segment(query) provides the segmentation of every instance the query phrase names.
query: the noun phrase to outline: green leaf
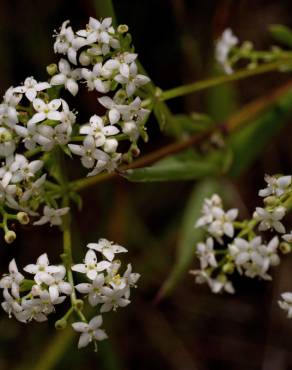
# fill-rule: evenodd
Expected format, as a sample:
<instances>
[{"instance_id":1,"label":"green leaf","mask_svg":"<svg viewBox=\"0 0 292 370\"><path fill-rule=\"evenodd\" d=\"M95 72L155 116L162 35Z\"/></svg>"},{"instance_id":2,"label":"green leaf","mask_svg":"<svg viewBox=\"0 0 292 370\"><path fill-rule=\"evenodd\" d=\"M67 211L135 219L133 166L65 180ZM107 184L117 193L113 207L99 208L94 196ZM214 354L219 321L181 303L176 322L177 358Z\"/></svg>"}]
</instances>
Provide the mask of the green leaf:
<instances>
[{"instance_id":1,"label":"green leaf","mask_svg":"<svg viewBox=\"0 0 292 370\"><path fill-rule=\"evenodd\" d=\"M187 270L190 266L195 257L195 249L196 243L202 240L204 233L202 229L194 228L195 221L200 217L202 204L205 198L210 196L219 190L219 185L217 181L213 179L207 179L200 182L198 185L194 187L185 209L182 221L181 232L178 243L176 260L172 269L168 277L161 288L157 296L157 301L158 301L173 290Z\"/></svg>"},{"instance_id":2,"label":"green leaf","mask_svg":"<svg viewBox=\"0 0 292 370\"><path fill-rule=\"evenodd\" d=\"M214 122L208 115L200 113L194 112L189 115L181 114L174 115L173 118L176 129L176 132L180 137L185 134L194 134L200 132L201 132L210 128L214 125Z\"/></svg>"},{"instance_id":3,"label":"green leaf","mask_svg":"<svg viewBox=\"0 0 292 370\"><path fill-rule=\"evenodd\" d=\"M292 30L289 28L283 25L275 24L277 25L272 25L269 30L271 35L273 39L279 43L280 43L287 47L292 48Z\"/></svg>"},{"instance_id":4,"label":"green leaf","mask_svg":"<svg viewBox=\"0 0 292 370\"><path fill-rule=\"evenodd\" d=\"M288 117L291 117L292 109L292 91L289 91L286 95L281 98L273 107L264 113L258 118L232 134L227 141L227 144L232 150L234 157L233 163L230 169L229 173L232 177L236 177L249 167L254 160L260 155L270 141L272 137L278 133L285 125Z\"/></svg>"},{"instance_id":5,"label":"green leaf","mask_svg":"<svg viewBox=\"0 0 292 370\"><path fill-rule=\"evenodd\" d=\"M21 283L20 288L20 292L25 292L31 290L32 286L36 283L35 282L34 280L24 279Z\"/></svg>"},{"instance_id":6,"label":"green leaf","mask_svg":"<svg viewBox=\"0 0 292 370\"><path fill-rule=\"evenodd\" d=\"M190 180L205 178L204 177L221 173L225 166L226 158L226 152L216 152L206 158L203 158L191 150L172 156L170 156L156 163L152 166L136 169L129 169L123 176L129 180L135 182L156 182L167 181Z\"/></svg>"}]
</instances>

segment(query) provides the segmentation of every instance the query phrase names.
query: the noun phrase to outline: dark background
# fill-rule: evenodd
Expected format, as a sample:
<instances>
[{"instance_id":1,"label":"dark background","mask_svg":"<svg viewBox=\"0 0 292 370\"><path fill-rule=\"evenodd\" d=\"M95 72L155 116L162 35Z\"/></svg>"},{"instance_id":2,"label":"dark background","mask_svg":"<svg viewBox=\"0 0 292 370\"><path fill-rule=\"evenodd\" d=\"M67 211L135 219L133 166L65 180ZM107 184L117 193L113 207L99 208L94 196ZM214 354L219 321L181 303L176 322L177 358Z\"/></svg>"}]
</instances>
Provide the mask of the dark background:
<instances>
[{"instance_id":1,"label":"dark background","mask_svg":"<svg viewBox=\"0 0 292 370\"><path fill-rule=\"evenodd\" d=\"M147 370L151 369L196 370L292 370L292 326L276 303L280 293L292 289L291 258L285 257L275 273L273 283L235 278L236 295L232 296L211 294L206 287L194 285L192 277L186 273L174 292L159 304L154 304L154 298L173 265L184 207L193 186L193 182L167 183L148 185L128 183L123 179L103 183L85 192L83 210L74 216L74 256L76 261L84 255L86 243L105 236L128 247L129 253L123 260L132 262L134 269L142 274L138 289L132 294L132 304L125 309L104 316L104 325L110 339L100 344L98 355L89 350L77 351L77 338L65 333L55 338L54 317L45 324L32 323L26 326L10 319L1 311L0 322L0 369L52 369ZM277 23L292 26L292 1L219 1L152 0L144 1L122 0L114 2L119 23L128 24L139 57L154 83L163 89L206 78L214 71L213 53L215 40L225 28L230 26L241 40L252 40L259 50L272 44L268 34L269 25ZM45 66L59 59L53 52L53 30L58 28L64 20L70 19L74 29L83 28L89 17L95 15L95 9L90 0L62 1L2 1L0 11L0 90L2 95L10 85L16 86L28 76L33 76L39 80L47 79ZM289 75L269 74L171 101L169 105L174 113L195 111L208 113L215 121L222 122L241 106L287 82ZM246 215L258 204L257 191L262 186L264 173L291 173L292 158L291 143L292 136L291 121L279 135L275 136L261 155L240 178L227 183L237 194L233 203ZM48 252L51 262L58 262L62 245L59 230L46 227L36 229L29 226L18 230L18 240L9 247L2 242L0 249L1 272L5 272L11 258L16 258L20 267L33 261L43 252ZM71 99L69 103L77 109L81 118L98 111L96 98L93 94L89 97L81 90L80 99ZM153 118L148 123L150 143L142 147L144 153L160 147L171 140L162 137ZM59 349L62 353L56 365L49 367L49 361ZM231 96L227 107L222 105L220 95ZM47 367L36 365L42 360Z\"/></svg>"}]
</instances>

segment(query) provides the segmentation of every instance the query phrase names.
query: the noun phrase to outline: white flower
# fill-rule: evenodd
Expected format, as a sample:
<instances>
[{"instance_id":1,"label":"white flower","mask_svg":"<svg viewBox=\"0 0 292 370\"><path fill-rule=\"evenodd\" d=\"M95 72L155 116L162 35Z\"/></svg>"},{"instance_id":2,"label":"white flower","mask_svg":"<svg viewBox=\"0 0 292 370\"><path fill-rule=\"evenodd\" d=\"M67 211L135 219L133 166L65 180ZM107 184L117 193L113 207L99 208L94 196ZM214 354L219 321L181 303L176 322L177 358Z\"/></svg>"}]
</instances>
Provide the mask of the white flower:
<instances>
[{"instance_id":1,"label":"white flower","mask_svg":"<svg viewBox=\"0 0 292 370\"><path fill-rule=\"evenodd\" d=\"M108 114L110 123L113 125L117 123L120 119L121 115L120 108L121 106L118 104L112 99L109 97L105 96L98 99L99 103L109 110Z\"/></svg>"},{"instance_id":2,"label":"white flower","mask_svg":"<svg viewBox=\"0 0 292 370\"><path fill-rule=\"evenodd\" d=\"M15 92L13 87L10 87L5 93L2 104L0 104L0 118L1 126L4 125L8 127L13 128L16 123L18 123L18 114L16 108L15 108L20 101L22 97L22 95L18 93Z\"/></svg>"},{"instance_id":3,"label":"white flower","mask_svg":"<svg viewBox=\"0 0 292 370\"><path fill-rule=\"evenodd\" d=\"M78 272L86 274L87 277L91 280L95 280L97 277L99 272L101 272L107 269L110 265L110 263L106 261L97 262L97 258L95 253L93 250L89 250L86 254L85 257L84 264L77 264L73 266L72 265L72 270Z\"/></svg>"},{"instance_id":4,"label":"white flower","mask_svg":"<svg viewBox=\"0 0 292 370\"><path fill-rule=\"evenodd\" d=\"M22 155L16 153L13 163L10 165L9 170L12 174L11 181L13 183L18 183L22 181L28 181L35 176L36 172L40 170L43 166L44 162L40 160L35 160L31 162L28 161L27 158Z\"/></svg>"},{"instance_id":5,"label":"white flower","mask_svg":"<svg viewBox=\"0 0 292 370\"><path fill-rule=\"evenodd\" d=\"M283 300L279 300L278 303L280 307L281 308L286 311L287 311L287 316L288 318L292 318L292 293L288 292L284 292L286 293L282 293L281 296Z\"/></svg>"},{"instance_id":6,"label":"white flower","mask_svg":"<svg viewBox=\"0 0 292 370\"><path fill-rule=\"evenodd\" d=\"M200 284L207 283L212 292L217 294L222 292L225 291L231 294L235 292L232 282L230 282L224 274L218 275L215 279L211 278L209 273L207 271L203 270L192 270L191 269L190 274L196 276L195 281L196 283Z\"/></svg>"},{"instance_id":7,"label":"white flower","mask_svg":"<svg viewBox=\"0 0 292 370\"><path fill-rule=\"evenodd\" d=\"M62 223L62 219L61 217L65 215L69 210L69 207L66 207L58 209L51 208L47 206L45 206L43 212L45 213L44 214L39 221L34 222L34 225L42 225L48 222L49 222L51 226L54 225L61 225Z\"/></svg>"},{"instance_id":8,"label":"white flower","mask_svg":"<svg viewBox=\"0 0 292 370\"><path fill-rule=\"evenodd\" d=\"M25 189L25 190L20 198L20 203L26 202L32 197L40 195L41 192L44 184L45 183L47 174L43 174L42 176L35 181L34 182L30 182L29 184Z\"/></svg>"},{"instance_id":9,"label":"white flower","mask_svg":"<svg viewBox=\"0 0 292 370\"><path fill-rule=\"evenodd\" d=\"M115 135L119 133L119 129L115 126L111 125L104 126L104 123L102 118L97 115L95 115L90 118L89 124L86 124L80 127L80 134L85 135L93 136L95 140L95 147L99 147L105 144L107 139L106 137Z\"/></svg>"},{"instance_id":10,"label":"white flower","mask_svg":"<svg viewBox=\"0 0 292 370\"><path fill-rule=\"evenodd\" d=\"M60 294L70 295L72 292L72 288L71 284L65 281L64 280L66 274L66 270L64 266L61 265L56 267L60 270L56 272L51 274L39 272L38 275L39 280L44 283L49 287L49 295L52 302L53 303L55 303L58 299Z\"/></svg>"},{"instance_id":11,"label":"white flower","mask_svg":"<svg viewBox=\"0 0 292 370\"><path fill-rule=\"evenodd\" d=\"M50 275L58 273L62 271L62 267L59 266L49 265L49 261L48 257L46 253L45 253L38 257L36 264L30 264L24 267L24 271L34 275L34 280L38 283L36 284L40 284L45 281L44 280L45 278L49 279Z\"/></svg>"},{"instance_id":12,"label":"white flower","mask_svg":"<svg viewBox=\"0 0 292 370\"><path fill-rule=\"evenodd\" d=\"M259 192L259 196L264 197L270 196L271 195L275 195L279 197L285 193L288 189L291 184L291 182L292 176L281 176L277 178L273 176L265 175L265 180L268 185L265 189L261 189Z\"/></svg>"},{"instance_id":13,"label":"white flower","mask_svg":"<svg viewBox=\"0 0 292 370\"><path fill-rule=\"evenodd\" d=\"M119 153L114 153L114 154L110 156L107 154L101 151L99 151L99 155L98 153L99 158L94 168L87 176L94 176L105 170L106 170L110 173L112 173L118 166L120 162L121 158L121 154Z\"/></svg>"},{"instance_id":14,"label":"white flower","mask_svg":"<svg viewBox=\"0 0 292 370\"><path fill-rule=\"evenodd\" d=\"M3 288L10 289L11 289L12 294L15 298L19 298L19 287L20 283L24 280L24 276L19 272L15 261L13 258L9 264L9 273L8 275L4 275L2 279L0 281L0 288L5 289Z\"/></svg>"},{"instance_id":15,"label":"white flower","mask_svg":"<svg viewBox=\"0 0 292 370\"><path fill-rule=\"evenodd\" d=\"M82 76L86 81L89 92L95 89L99 92L104 93L110 92L110 88L111 82L104 77L108 74L104 68L103 69L102 63L99 63L95 64L92 71L84 68L81 70Z\"/></svg>"},{"instance_id":16,"label":"white flower","mask_svg":"<svg viewBox=\"0 0 292 370\"><path fill-rule=\"evenodd\" d=\"M116 253L123 253L127 252L127 249L119 245L102 238L97 242L99 243L90 243L86 246L89 248L97 251L101 253L110 261L112 261L113 260Z\"/></svg>"},{"instance_id":17,"label":"white flower","mask_svg":"<svg viewBox=\"0 0 292 370\"><path fill-rule=\"evenodd\" d=\"M143 85L148 83L150 80L147 76L140 74L138 74L138 70L137 66L135 62L132 62L130 65L124 64L121 65L119 71L120 73L116 75L114 79L118 82L123 85L125 85L127 94L129 97L133 95L137 88L138 88Z\"/></svg>"},{"instance_id":18,"label":"white flower","mask_svg":"<svg viewBox=\"0 0 292 370\"><path fill-rule=\"evenodd\" d=\"M61 113L58 110L61 105L61 100L59 99L55 99L51 101L47 104L41 99L38 98L33 101L33 106L37 113L34 114L32 118L28 121L28 126L33 125L42 121L46 119L57 121L60 121L61 117Z\"/></svg>"},{"instance_id":19,"label":"white flower","mask_svg":"<svg viewBox=\"0 0 292 370\"><path fill-rule=\"evenodd\" d=\"M97 304L102 303L101 289L104 285L105 281L104 275L102 274L98 274L94 280L93 279L92 284L88 283L82 283L75 286L76 290L81 293L84 294L88 294L88 300L91 306L95 307Z\"/></svg>"},{"instance_id":20,"label":"white flower","mask_svg":"<svg viewBox=\"0 0 292 370\"><path fill-rule=\"evenodd\" d=\"M206 243L198 243L197 246L197 253L200 259L201 267L201 269L204 269L209 265L213 267L217 267L217 263L214 250L214 243L213 239L211 237L207 238Z\"/></svg>"},{"instance_id":21,"label":"white flower","mask_svg":"<svg viewBox=\"0 0 292 370\"><path fill-rule=\"evenodd\" d=\"M102 324L102 317L103 316L99 315L94 317L90 320L88 324L83 322L76 322L72 324L73 329L76 331L81 333L78 344L78 348L82 348L87 346L91 341L99 341L103 340L107 338L107 335L104 330L100 329L100 327Z\"/></svg>"},{"instance_id":22,"label":"white flower","mask_svg":"<svg viewBox=\"0 0 292 370\"><path fill-rule=\"evenodd\" d=\"M81 75L81 73L80 69L78 69L72 70L67 60L63 59L61 59L58 64L60 73L53 76L50 82L52 86L57 85L64 85L67 90L73 95L75 96L77 94L78 90L78 84L76 81L80 79Z\"/></svg>"},{"instance_id":23,"label":"white flower","mask_svg":"<svg viewBox=\"0 0 292 370\"><path fill-rule=\"evenodd\" d=\"M19 303L17 299L11 296L7 288L4 288L3 292L4 302L1 303L3 310L11 317L13 313L15 315L23 310L22 306Z\"/></svg>"},{"instance_id":24,"label":"white flower","mask_svg":"<svg viewBox=\"0 0 292 370\"><path fill-rule=\"evenodd\" d=\"M40 82L38 83L33 77L29 77L25 79L24 84L25 85L14 88L14 91L18 93L25 94L28 100L32 102L36 97L38 92L42 91L51 87L49 83L45 82Z\"/></svg>"},{"instance_id":25,"label":"white flower","mask_svg":"<svg viewBox=\"0 0 292 370\"><path fill-rule=\"evenodd\" d=\"M132 272L132 267L130 263L129 265L128 263L127 268L123 276L123 280L124 280L126 285L125 289L125 293L124 295L126 299L129 299L130 295L130 287L135 287L136 289L137 285L136 284L140 277L140 274Z\"/></svg>"},{"instance_id":26,"label":"white flower","mask_svg":"<svg viewBox=\"0 0 292 370\"><path fill-rule=\"evenodd\" d=\"M280 233L285 233L285 228L281 222L279 221L285 216L286 210L284 207L280 206L269 212L262 207L257 207L255 212L254 217L255 218L261 221L259 225L259 230L262 231L273 229Z\"/></svg>"},{"instance_id":27,"label":"white flower","mask_svg":"<svg viewBox=\"0 0 292 370\"><path fill-rule=\"evenodd\" d=\"M91 168L95 165L95 161L100 159L106 161L107 161L108 156L102 151L96 148L95 140L94 137L90 136L86 136L83 142L83 145L72 144L68 144L68 146L71 152L77 155L81 156L81 161L82 165L86 168Z\"/></svg>"},{"instance_id":28,"label":"white flower","mask_svg":"<svg viewBox=\"0 0 292 370\"><path fill-rule=\"evenodd\" d=\"M229 63L228 58L230 50L236 45L238 44L238 40L236 36L233 35L232 30L228 28L223 33L221 37L217 42L216 47L216 59L222 66L226 74L231 74L233 71Z\"/></svg>"},{"instance_id":29,"label":"white flower","mask_svg":"<svg viewBox=\"0 0 292 370\"><path fill-rule=\"evenodd\" d=\"M69 22L68 20L64 21L60 29L60 32L55 35L56 39L54 45L54 49L55 53L59 53L62 54L67 55L70 62L76 65L77 63L77 51L81 48L87 44L87 42L84 38L75 36L72 27L68 26Z\"/></svg>"},{"instance_id":30,"label":"white flower","mask_svg":"<svg viewBox=\"0 0 292 370\"><path fill-rule=\"evenodd\" d=\"M286 242L291 243L292 243L292 231L289 232L291 233L283 235L282 237Z\"/></svg>"},{"instance_id":31,"label":"white flower","mask_svg":"<svg viewBox=\"0 0 292 370\"><path fill-rule=\"evenodd\" d=\"M127 306L130 302L130 300L125 298L124 297L125 293L125 289L112 289L108 287L103 287L105 288L102 288L103 299L103 303L100 309L100 312L108 312L113 309L114 311L119 307L123 307Z\"/></svg>"},{"instance_id":32,"label":"white flower","mask_svg":"<svg viewBox=\"0 0 292 370\"><path fill-rule=\"evenodd\" d=\"M277 253L277 249L279 244L279 240L277 236L271 239L271 240L266 246L262 241L261 237L258 236L249 241L241 238L235 238L232 244L228 245L229 253L234 259L235 264L240 274L244 271L246 276L253 278L257 276L263 279L267 280L271 280L271 276L267 274L267 272L270 266L274 266L280 264L280 259Z\"/></svg>"}]
</instances>

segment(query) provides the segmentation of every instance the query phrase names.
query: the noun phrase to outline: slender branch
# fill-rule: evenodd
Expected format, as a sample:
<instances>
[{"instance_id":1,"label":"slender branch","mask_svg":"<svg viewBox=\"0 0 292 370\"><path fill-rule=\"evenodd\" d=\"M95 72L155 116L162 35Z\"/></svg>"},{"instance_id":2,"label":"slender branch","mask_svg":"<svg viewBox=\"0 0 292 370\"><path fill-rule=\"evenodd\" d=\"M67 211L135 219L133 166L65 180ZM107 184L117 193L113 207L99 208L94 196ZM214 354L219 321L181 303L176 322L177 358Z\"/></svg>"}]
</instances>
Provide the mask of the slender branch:
<instances>
[{"instance_id":1,"label":"slender branch","mask_svg":"<svg viewBox=\"0 0 292 370\"><path fill-rule=\"evenodd\" d=\"M231 133L237 129L242 125L266 109L277 101L282 96L292 89L292 81L291 81L268 94L259 98L248 104L241 110L230 118L229 120L222 124L217 125L201 133L192 136L185 140L173 143L144 156L130 164L121 166L117 172L101 174L95 176L73 181L70 186L73 191L80 191L95 185L98 183L117 177L120 173L127 170L146 166L155 162L158 160L163 158L168 155L173 154L199 143L207 139L214 133L219 130L225 135Z\"/></svg>"},{"instance_id":2,"label":"slender branch","mask_svg":"<svg viewBox=\"0 0 292 370\"><path fill-rule=\"evenodd\" d=\"M277 61L258 66L259 67L250 70L246 69L239 70L231 75L225 75L185 85L170 89L162 92L159 98L160 101L164 101L189 94L212 87L220 85L225 83L234 81L257 75L275 71L279 71L280 67L288 66L286 65L292 62L292 57L288 57Z\"/></svg>"}]
</instances>

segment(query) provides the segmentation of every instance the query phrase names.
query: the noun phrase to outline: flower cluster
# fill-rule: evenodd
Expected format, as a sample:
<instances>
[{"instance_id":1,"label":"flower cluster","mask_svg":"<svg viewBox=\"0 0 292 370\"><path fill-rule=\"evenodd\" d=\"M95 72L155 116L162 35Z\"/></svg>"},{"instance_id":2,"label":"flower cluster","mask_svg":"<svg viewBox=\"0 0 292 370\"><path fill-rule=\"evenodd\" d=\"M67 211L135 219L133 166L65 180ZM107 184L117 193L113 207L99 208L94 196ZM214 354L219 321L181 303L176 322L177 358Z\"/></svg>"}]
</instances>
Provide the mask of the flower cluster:
<instances>
[{"instance_id":1,"label":"flower cluster","mask_svg":"<svg viewBox=\"0 0 292 370\"><path fill-rule=\"evenodd\" d=\"M292 241L291 233L285 234L285 227L282 222L291 202L292 190L292 176L265 176L267 187L259 191L259 195L263 198L266 207L257 207L251 220L237 221L238 209L232 209L224 211L221 198L215 193L210 199L205 199L202 208L202 216L197 220L195 227L203 228L208 235L205 242L198 243L196 250L197 255L200 261L200 270L192 270L191 273L196 276L196 283L207 283L213 292L217 293L225 290L230 293L234 293L234 288L228 277L236 270L239 274L252 278L257 277L266 280L272 280L269 272L270 268L279 264L280 260L279 252L288 253L291 249L288 243ZM272 231L279 233L266 242L261 235L257 235L256 226L259 232ZM224 249L223 245L228 245Z\"/></svg>"},{"instance_id":2,"label":"flower cluster","mask_svg":"<svg viewBox=\"0 0 292 370\"><path fill-rule=\"evenodd\" d=\"M116 168L121 159L131 160L133 152L137 153L137 140L141 134L146 139L146 134L144 125L149 111L143 108L141 98L135 95L137 90L150 81L148 77L139 73L136 61L138 55L133 52L126 35L127 27L119 26L117 30L111 25L111 18L106 18L101 22L91 17L85 29L74 32L68 21L65 21L56 37L54 48L55 52L66 56L68 60L61 58L56 72L50 80L52 86L63 85L71 94L76 95L79 89L79 83L85 83L89 92L94 90L103 95L114 91L114 97L104 96L98 98L99 103L107 110L103 116L93 115L86 124L80 126L78 132L82 141L82 145L75 143L70 143L69 148L71 152L81 157L81 162L84 167L91 170L88 174L90 176L95 175L104 170L111 172ZM121 153L117 152L119 140L131 140L130 150L122 157Z\"/></svg>"},{"instance_id":3,"label":"flower cluster","mask_svg":"<svg viewBox=\"0 0 292 370\"><path fill-rule=\"evenodd\" d=\"M101 239L96 243L89 243L87 252L83 263L67 267L63 265L50 265L47 254L42 254L37 260L35 264L28 264L23 270L33 276L33 280L28 280L19 272L14 259L9 263L9 274L3 276L0 282L0 286L3 290L4 301L1 307L8 313L9 317L13 316L21 322L26 323L33 320L40 322L46 321L49 314L55 312L55 306L64 302L67 296L71 295L75 296L75 290L87 298L90 306L94 307L99 306L99 313L105 313L118 308L127 306L130 302L130 288L135 287L140 275L132 272L131 264L128 264L124 273L120 276L121 261L115 259L115 254L128 252L125 248L105 239ZM57 327L65 327L70 314L75 310L77 315L82 318L81 322L77 321L71 324L74 330L81 333L78 345L79 348L84 347L92 340L96 346L96 341L105 339L107 337L104 331L99 328L102 323L102 315L94 316L88 323L81 310L77 307L76 302L72 302L73 305L62 319L57 321ZM74 286L66 280L66 267L84 275L88 282L83 282ZM98 262L96 252L100 253L103 258Z\"/></svg>"},{"instance_id":4,"label":"flower cluster","mask_svg":"<svg viewBox=\"0 0 292 370\"><path fill-rule=\"evenodd\" d=\"M254 47L251 41L246 41L239 45L239 41L230 28L226 28L216 43L215 52L215 58L226 74L232 74L238 62L243 61L246 65L246 69L253 69L257 67L260 63L265 63L274 61L285 58L286 54L286 51L277 46L278 47L273 47L266 51L262 51L254 50Z\"/></svg>"},{"instance_id":5,"label":"flower cluster","mask_svg":"<svg viewBox=\"0 0 292 370\"><path fill-rule=\"evenodd\" d=\"M2 227L5 233L5 241L12 242L16 236L14 231L9 229L8 221L12 219L20 221L19 213L26 214L25 222L29 222L28 215L38 216L41 208L43 213L34 225L41 225L48 222L52 225L61 225L61 217L69 208L61 208L57 201L60 197L60 185L52 173L51 167L57 159L55 154L62 150L71 157L73 153L81 158L82 165L89 170L88 176L92 176L104 171L113 172L122 160L131 161L139 152L137 141L141 135L146 141L145 123L150 111L144 108L137 90L149 82L149 78L139 73L136 60L137 56L130 44L126 26L119 26L116 31L111 25L111 17L100 21L90 18L87 28L74 33L68 21L64 22L60 30L55 36L54 51L64 56L57 65L51 65L47 68L51 77L48 82L39 82L33 77L27 77L22 85L9 88L4 95L0 108L0 155L1 159L0 176L0 211L3 216ZM92 115L88 123L82 124L76 122L76 114L63 98L58 97L62 86L73 95L77 94L81 83L86 84L89 91L94 90L101 94L111 93L111 96L101 96L97 99L106 112L103 116ZM118 150L120 140L129 140L128 151L122 155ZM52 176L57 183L52 183Z\"/></svg>"}]
</instances>

